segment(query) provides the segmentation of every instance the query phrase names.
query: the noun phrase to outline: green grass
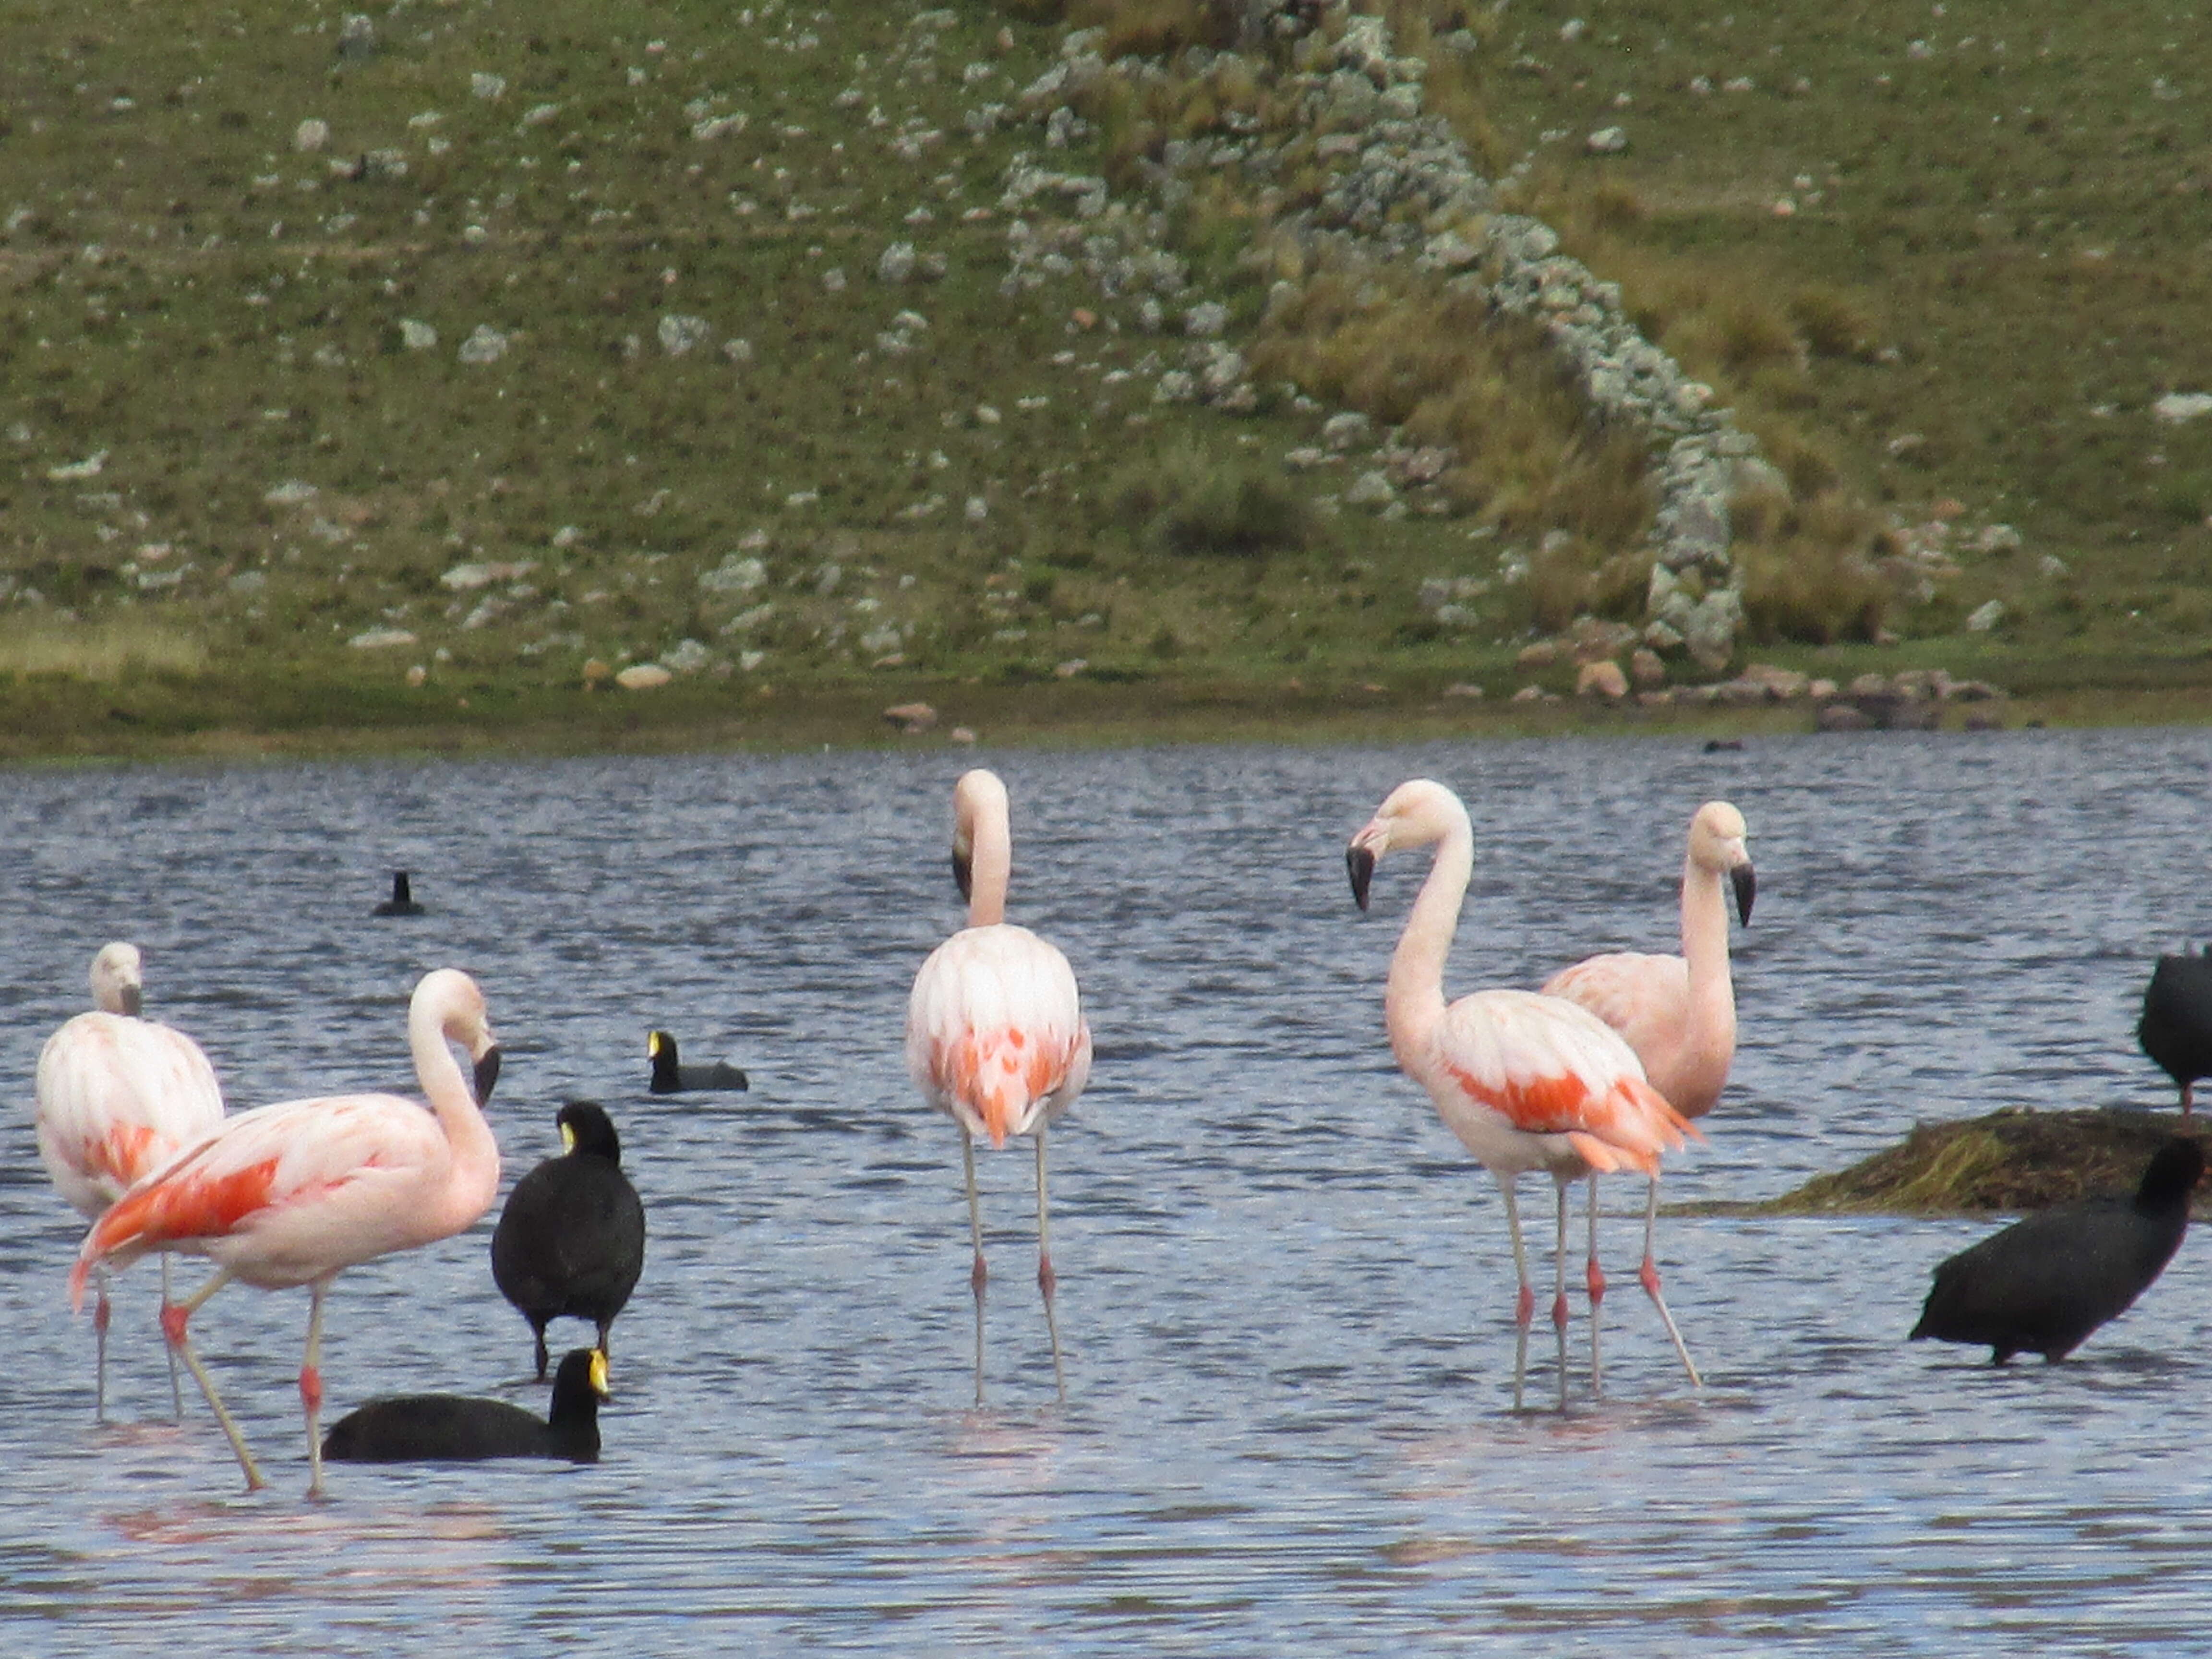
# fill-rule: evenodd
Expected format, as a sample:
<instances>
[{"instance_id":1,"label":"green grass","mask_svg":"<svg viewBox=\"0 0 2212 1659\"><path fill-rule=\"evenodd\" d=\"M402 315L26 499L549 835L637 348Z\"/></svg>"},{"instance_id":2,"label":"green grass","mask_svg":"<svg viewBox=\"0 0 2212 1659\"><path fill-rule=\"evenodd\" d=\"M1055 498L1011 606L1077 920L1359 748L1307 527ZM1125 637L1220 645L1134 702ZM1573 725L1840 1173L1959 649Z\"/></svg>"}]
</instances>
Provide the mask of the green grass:
<instances>
[{"instance_id":1,"label":"green grass","mask_svg":"<svg viewBox=\"0 0 2212 1659\"><path fill-rule=\"evenodd\" d=\"M1911 526L1947 499L1962 508L1933 598L1898 606L1889 624L1907 635L1941 636L1991 597L2008 606L2000 640L2027 658L2212 655L2212 608L2186 598L2212 580L2212 421L2166 426L2149 412L2163 392L2212 388L2212 339L2197 322L2212 304L2212 173L2189 12L2163 6L2116 11L2036 1L2009 6L1876 0L1842 9L1795 1L1733 12L1680 0L1653 0L1628 12L1595 14L1577 40L1561 38L1575 6L1515 7L1488 59L1487 108L1511 143L1541 156L1528 193L1566 228L1574 251L1625 284L1632 307L1662 343L1723 387L1785 462L1834 477ZM1581 152L1583 134L1617 123L1631 136L1627 152L1601 159ZM1971 532L1996 522L2022 532L2020 550L1976 550Z\"/></svg>"},{"instance_id":2,"label":"green grass","mask_svg":"<svg viewBox=\"0 0 2212 1659\"><path fill-rule=\"evenodd\" d=\"M1058 52L1051 7L770 7L446 0L378 15L375 56L336 56L343 7L202 0L96 10L40 0L13 9L0 82L0 694L18 751L214 742L213 734L539 732L553 744L872 727L872 709L914 695L1150 728L1146 706L1193 700L1327 723L1382 696L1413 722L1454 681L1512 689L1517 647L1581 608L1632 609L1645 498L1632 459L1583 441L1540 351L1502 329L1473 357L1439 295L1395 277L1376 296L1252 240L1268 205L1224 190L1172 227L1197 284L1249 324L1285 275L1300 302L1237 343L1318 401L1274 395L1245 417L1152 401L1152 374L1185 349L1079 276L1008 299L1001 179L1018 149L1073 171L1129 170L1145 121L1193 132L1266 100L1239 76L1214 76L1062 155L1032 125L969 137L963 113L1014 96ZM1843 18L1794 3L1727 32L1700 7L1658 0L1564 44L1548 12L1436 12L1485 36L1472 79L1433 78L1478 152L1502 159L1632 94L1626 157L1547 164L1530 186L1669 345L1740 397L1791 479L1918 512L1941 495L2026 532L2018 552L1951 553L1961 574L1889 617L1900 645L1761 651L1794 661L1915 662L2069 693L2106 672L2159 693L2212 679L2202 507L2212 503L2212 425L2151 428L2142 407L2160 391L2209 385L2202 142L2148 87L2172 24L2031 9L1999 24L1875 6ZM1359 465L1285 470L1334 406L1362 401L1464 453L1428 511L1392 520L1336 502ZM710 665L650 697L583 690L586 665L659 658L692 638ZM1954 49L1908 64L1904 40L1935 27L2014 37L2002 66ZM885 287L874 265L893 240L945 258L942 282ZM1681 82L1749 63L1762 89L1697 98ZM1205 9L1164 3L1133 22L1171 40ZM1995 635L1960 635L1965 611L1990 596L2011 608ZM1822 181L1787 222L1765 210L1801 170ZM1811 89L1785 95L1759 65L1772 44ZM459 589L442 579L465 565L530 566ZM495 362L461 361L479 327L508 338ZM1431 578L1457 585L1450 623L1419 597ZM1401 38L1417 46L1425 13L1394 5ZM760 582L699 580L757 558ZM295 147L306 119L328 123L326 148ZM1146 512L1130 484L1164 457Z\"/></svg>"}]
</instances>

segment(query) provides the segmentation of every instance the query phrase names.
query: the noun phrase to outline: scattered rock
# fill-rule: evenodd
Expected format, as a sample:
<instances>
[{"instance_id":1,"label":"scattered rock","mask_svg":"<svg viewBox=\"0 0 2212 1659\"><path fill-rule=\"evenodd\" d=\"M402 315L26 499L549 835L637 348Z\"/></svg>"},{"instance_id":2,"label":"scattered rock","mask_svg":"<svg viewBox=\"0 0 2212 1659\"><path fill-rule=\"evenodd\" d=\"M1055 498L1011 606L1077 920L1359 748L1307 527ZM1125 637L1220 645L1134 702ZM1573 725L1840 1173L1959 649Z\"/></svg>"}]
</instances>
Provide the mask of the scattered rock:
<instances>
[{"instance_id":1,"label":"scattered rock","mask_svg":"<svg viewBox=\"0 0 2212 1659\"><path fill-rule=\"evenodd\" d=\"M487 324L480 324L458 349L459 361L465 364L481 366L495 362L505 356L509 348L509 337Z\"/></svg>"},{"instance_id":2,"label":"scattered rock","mask_svg":"<svg viewBox=\"0 0 2212 1659\"><path fill-rule=\"evenodd\" d=\"M1595 131L1589 134L1585 141L1585 147L1589 153L1599 155L1618 154L1628 148L1628 137L1623 127L1613 125Z\"/></svg>"},{"instance_id":3,"label":"scattered rock","mask_svg":"<svg viewBox=\"0 0 2212 1659\"><path fill-rule=\"evenodd\" d=\"M454 566L442 574L440 579L441 585L454 592L477 591L496 582L519 580L538 568L536 561L466 562Z\"/></svg>"},{"instance_id":4,"label":"scattered rock","mask_svg":"<svg viewBox=\"0 0 2212 1659\"><path fill-rule=\"evenodd\" d=\"M708 341L712 331L707 320L695 315L664 313L658 322L656 332L662 349L669 356L681 356Z\"/></svg>"},{"instance_id":5,"label":"scattered rock","mask_svg":"<svg viewBox=\"0 0 2212 1659\"><path fill-rule=\"evenodd\" d=\"M80 462L60 465L47 469L46 477L54 482L70 482L88 479L100 476L110 452L102 449Z\"/></svg>"},{"instance_id":6,"label":"scattered rock","mask_svg":"<svg viewBox=\"0 0 2212 1659\"><path fill-rule=\"evenodd\" d=\"M1966 617L1965 625L1969 632L1989 632L1999 625L2006 613L2006 608L2001 600L1991 599L1980 605Z\"/></svg>"},{"instance_id":7,"label":"scattered rock","mask_svg":"<svg viewBox=\"0 0 2212 1659\"><path fill-rule=\"evenodd\" d=\"M295 129L294 138L294 149L303 154L320 151L329 143L331 131L327 122L319 118L309 118L301 121Z\"/></svg>"},{"instance_id":8,"label":"scattered rock","mask_svg":"<svg viewBox=\"0 0 2212 1659\"><path fill-rule=\"evenodd\" d=\"M1803 673L1767 664L1754 664L1747 666L1737 678L1736 683L1754 689L1765 700L1788 701L1808 696L1811 682L1809 677Z\"/></svg>"},{"instance_id":9,"label":"scattered rock","mask_svg":"<svg viewBox=\"0 0 2212 1659\"><path fill-rule=\"evenodd\" d=\"M1663 661L1657 653L1648 648L1639 647L1632 653L1630 663L1630 672L1634 684L1639 690L1650 690L1665 684L1667 678L1667 671Z\"/></svg>"},{"instance_id":10,"label":"scattered rock","mask_svg":"<svg viewBox=\"0 0 2212 1659\"><path fill-rule=\"evenodd\" d=\"M913 243L898 240L889 245L879 258L877 265L877 275L879 281L888 285L902 285L911 280L915 271L916 256Z\"/></svg>"},{"instance_id":11,"label":"scattered rock","mask_svg":"<svg viewBox=\"0 0 2212 1659\"><path fill-rule=\"evenodd\" d=\"M2153 416L2161 422L2178 424L2194 420L2212 413L2212 393L2198 392L2174 392L2160 397L2151 406Z\"/></svg>"},{"instance_id":12,"label":"scattered rock","mask_svg":"<svg viewBox=\"0 0 2212 1659\"><path fill-rule=\"evenodd\" d=\"M1871 729L1875 722L1852 703L1838 702L1826 704L1820 709L1816 721L1817 730L1825 732L1854 732Z\"/></svg>"},{"instance_id":13,"label":"scattered rock","mask_svg":"<svg viewBox=\"0 0 2212 1659\"><path fill-rule=\"evenodd\" d=\"M414 633L402 629L386 628L364 631L349 638L347 644L351 647L361 649L380 649L416 644L419 641Z\"/></svg>"},{"instance_id":14,"label":"scattered rock","mask_svg":"<svg viewBox=\"0 0 2212 1659\"><path fill-rule=\"evenodd\" d=\"M1379 506L1389 504L1397 499L1397 491L1386 473L1380 470L1372 470L1361 474L1345 492L1343 498L1346 504L1358 506L1370 505Z\"/></svg>"},{"instance_id":15,"label":"scattered rock","mask_svg":"<svg viewBox=\"0 0 2212 1659\"><path fill-rule=\"evenodd\" d=\"M655 689L666 685L674 678L669 669L657 663L647 662L633 665L622 670L614 676L615 683L624 690L635 691Z\"/></svg>"},{"instance_id":16,"label":"scattered rock","mask_svg":"<svg viewBox=\"0 0 2212 1659\"><path fill-rule=\"evenodd\" d=\"M1369 441L1373 424L1365 414L1356 411L1346 411L1330 416L1323 424L1322 434L1323 444L1330 450L1339 452L1347 451Z\"/></svg>"},{"instance_id":17,"label":"scattered rock","mask_svg":"<svg viewBox=\"0 0 2212 1659\"><path fill-rule=\"evenodd\" d=\"M1599 697L1616 702L1626 697L1629 690L1628 679L1618 664L1609 659L1599 659L1583 664L1578 671L1576 689L1577 696Z\"/></svg>"},{"instance_id":18,"label":"scattered rock","mask_svg":"<svg viewBox=\"0 0 2212 1659\"><path fill-rule=\"evenodd\" d=\"M927 702L915 702L889 707L883 711L883 718L903 733L912 735L927 732L935 727L939 719L938 711Z\"/></svg>"}]
</instances>

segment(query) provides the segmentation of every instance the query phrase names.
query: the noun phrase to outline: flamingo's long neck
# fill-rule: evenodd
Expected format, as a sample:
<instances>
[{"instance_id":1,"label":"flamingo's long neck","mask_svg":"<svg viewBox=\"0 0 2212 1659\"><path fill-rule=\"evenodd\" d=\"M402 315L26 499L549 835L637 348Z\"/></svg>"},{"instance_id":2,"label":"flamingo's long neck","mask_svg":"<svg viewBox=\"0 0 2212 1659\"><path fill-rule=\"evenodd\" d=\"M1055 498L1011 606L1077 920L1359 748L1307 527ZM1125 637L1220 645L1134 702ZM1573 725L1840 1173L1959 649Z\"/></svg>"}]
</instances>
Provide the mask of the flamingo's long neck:
<instances>
[{"instance_id":1,"label":"flamingo's long neck","mask_svg":"<svg viewBox=\"0 0 2212 1659\"><path fill-rule=\"evenodd\" d=\"M446 1136L451 1157L445 1180L423 1221L441 1229L429 1236L441 1238L471 1224L487 1209L496 1193L500 1164L495 1139L474 1097L472 1085L456 1060L444 1033L446 1010L434 999L410 1008L410 1041L418 1079Z\"/></svg>"},{"instance_id":2,"label":"flamingo's long neck","mask_svg":"<svg viewBox=\"0 0 2212 1659\"><path fill-rule=\"evenodd\" d=\"M1472 827L1462 813L1449 825L1438 845L1431 870L1413 907L1393 958L1386 988L1386 1019L1393 1048L1401 1065L1411 1067L1425 1054L1446 1007L1442 974L1455 933L1473 868Z\"/></svg>"},{"instance_id":3,"label":"flamingo's long neck","mask_svg":"<svg viewBox=\"0 0 2212 1659\"><path fill-rule=\"evenodd\" d=\"M1686 858L1681 896L1680 933L1687 973L1688 999L1683 1052L1677 1070L1697 1078L1696 1086L1683 1089L1689 1100L1674 1102L1678 1109L1693 1115L1708 1108L1724 1084L1735 1043L1736 1026L1730 969L1727 892L1722 873Z\"/></svg>"},{"instance_id":4,"label":"flamingo's long neck","mask_svg":"<svg viewBox=\"0 0 2212 1659\"><path fill-rule=\"evenodd\" d=\"M995 925L1003 921L1011 870L1011 830L1004 803L994 803L978 812L971 826L969 924L971 927Z\"/></svg>"}]
</instances>

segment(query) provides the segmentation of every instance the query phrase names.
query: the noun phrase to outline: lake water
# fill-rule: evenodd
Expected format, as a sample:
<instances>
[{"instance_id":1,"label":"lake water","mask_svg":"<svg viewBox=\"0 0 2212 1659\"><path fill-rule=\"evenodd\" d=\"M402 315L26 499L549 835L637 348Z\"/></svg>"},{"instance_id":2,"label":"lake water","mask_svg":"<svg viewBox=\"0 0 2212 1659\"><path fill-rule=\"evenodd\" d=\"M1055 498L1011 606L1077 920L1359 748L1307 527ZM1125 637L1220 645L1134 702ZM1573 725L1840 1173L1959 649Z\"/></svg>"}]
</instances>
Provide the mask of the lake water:
<instances>
[{"instance_id":1,"label":"lake water","mask_svg":"<svg viewBox=\"0 0 2212 1659\"><path fill-rule=\"evenodd\" d=\"M1985 1229L1964 1223L1699 1218L1662 1223L1669 1297L1710 1384L1692 1394L1635 1284L1641 1194L1610 1184L1607 1398L1510 1412L1512 1269L1498 1197L1389 1056L1380 987L1424 859L1386 861L1365 919L1348 897L1341 848L1392 784L1425 773L1458 787L1475 816L1478 864L1447 989L1530 983L1597 949L1672 949L1682 829L1701 799L1732 798L1751 822L1760 902L1735 945L1742 1045L1708 1143L1672 1161L1670 1198L1762 1198L1887 1144L1913 1121L1998 1108L2166 1102L2169 1085L2134 1049L2135 1006L2153 957L2211 932L2212 735L2197 731L1778 738L1717 756L1677 740L989 754L1016 802L1014 915L1067 951L1097 1040L1091 1090L1053 1136L1054 1248L1070 1392L1056 1404L1034 1275L1032 1163L1024 1150L979 1158L990 1239L989 1407L973 1408L966 1228L957 1136L903 1075L903 1000L921 957L962 919L946 860L955 751L556 763L11 772L0 798L6 938L0 1064L18 1103L0 1142L0 1286L11 1356L0 1424L0 1617L11 1653L1019 1652L1329 1655L1462 1644L1495 1653L2137 1651L2196 1644L2211 1608L2212 1265L2194 1239L2138 1308L2060 1368L1904 1342L1936 1261ZM193 1328L273 1484L252 1498L198 1399L171 1424L148 1262L118 1281L106 1429L93 1424L89 1322L68 1316L63 1278L83 1227L46 1185L28 1121L38 1047L82 1003L89 956L111 936L145 947L149 1011L199 1038L237 1107L362 1086L409 1086L403 1006L422 970L458 964L483 983L507 1061L490 1114L512 1177L554 1150L556 1104L589 1095L612 1110L652 1228L646 1275L617 1327L602 1463L331 1471L331 1500L308 1504L295 1388L307 1297L226 1289ZM377 1393L440 1389L537 1403L527 1328L489 1282L489 1217L462 1237L345 1273L332 1297L325 1367L331 1416ZM651 1025L752 1073L750 1095L653 1099L642 1091ZM402 865L433 915L379 923L366 914ZM1550 1239L1549 1188L1526 1182L1532 1244ZM1550 1400L1549 1332L1539 1319L1530 1400Z\"/></svg>"}]
</instances>

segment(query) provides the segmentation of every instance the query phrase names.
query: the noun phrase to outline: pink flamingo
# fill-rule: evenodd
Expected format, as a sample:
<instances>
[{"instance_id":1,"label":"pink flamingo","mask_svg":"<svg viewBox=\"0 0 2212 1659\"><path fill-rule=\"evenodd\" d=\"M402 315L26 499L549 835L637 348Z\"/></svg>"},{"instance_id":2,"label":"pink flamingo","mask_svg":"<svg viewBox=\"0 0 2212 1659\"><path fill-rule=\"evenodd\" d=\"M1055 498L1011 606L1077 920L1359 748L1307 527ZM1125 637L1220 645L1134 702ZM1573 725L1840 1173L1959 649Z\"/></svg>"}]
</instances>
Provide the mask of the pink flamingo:
<instances>
[{"instance_id":1,"label":"pink flamingo","mask_svg":"<svg viewBox=\"0 0 2212 1659\"><path fill-rule=\"evenodd\" d=\"M1755 872L1746 847L1747 826L1738 809L1717 800L1701 806L1690 822L1680 894L1681 956L1618 952L1593 957L1560 971L1543 986L1544 994L1569 1000L1589 1010L1624 1037L1643 1064L1648 1079L1682 1117L1693 1120L1710 1112L1723 1090L1732 1058L1736 1031L1723 878L1731 885L1739 917L1747 926L1756 894ZM1647 1192L1645 1251L1638 1278L1655 1304L1693 1387L1703 1384L1663 1297L1654 1251L1658 1182L1654 1175ZM1596 1257L1597 1176L1590 1176L1589 1276L1593 1374L1598 1370L1597 1313L1606 1284Z\"/></svg>"},{"instance_id":2,"label":"pink flamingo","mask_svg":"<svg viewBox=\"0 0 2212 1659\"><path fill-rule=\"evenodd\" d=\"M249 1491L265 1483L187 1337L188 1317L233 1279L264 1290L309 1286L311 1304L304 1361L299 1376L311 1462L311 1494L321 1492L319 1352L325 1291L342 1268L450 1237L487 1211L496 1191L500 1163L493 1135L477 1105L496 1080L499 1054L479 988L465 974L443 969L424 975L410 1001L409 1036L417 1075L432 1110L395 1095L364 1094L294 1100L240 1114L125 1194L89 1231L70 1281L72 1305L81 1305L85 1277L108 1260L122 1267L149 1250L194 1249L214 1259L217 1271L192 1297L162 1311L164 1334L195 1376L246 1474ZM475 1061L475 1095L447 1043L462 1044Z\"/></svg>"},{"instance_id":3,"label":"pink flamingo","mask_svg":"<svg viewBox=\"0 0 2212 1659\"><path fill-rule=\"evenodd\" d=\"M1583 1008L1559 998L1506 988L1478 992L1446 1006L1442 975L1473 867L1473 833L1467 810L1453 791L1433 781L1416 780L1400 785L1351 842L1346 856L1353 896L1364 910L1376 861L1395 849L1435 844L1438 848L1392 959L1384 1001L1389 1033L1401 1069L1428 1090L1445 1124L1496 1178L1504 1197L1517 1276L1515 1408L1522 1407L1534 1299L1515 1197L1518 1175L1538 1169L1553 1176L1559 1195L1553 1321L1558 1339L1560 1406L1566 1400L1565 1272L1568 1185L1588 1171L1636 1168L1656 1179L1662 1155L1697 1133L1649 1084L1633 1052L1618 1034Z\"/></svg>"},{"instance_id":4,"label":"pink flamingo","mask_svg":"<svg viewBox=\"0 0 2212 1659\"><path fill-rule=\"evenodd\" d=\"M140 1018L143 982L140 951L128 942L105 945L91 963L90 982L95 1011L72 1017L47 1040L36 1068L36 1135L41 1158L57 1189L88 1221L96 1220L128 1187L222 1124L225 1108L215 1071L199 1046L184 1034ZM112 1314L106 1274L100 1275L94 1323L96 1347L96 1416L104 1422L105 1345ZM173 1404L181 1416L181 1397L173 1356L170 1359ZM168 1304L168 1267L163 1257L162 1302Z\"/></svg>"},{"instance_id":5,"label":"pink flamingo","mask_svg":"<svg viewBox=\"0 0 2212 1659\"><path fill-rule=\"evenodd\" d=\"M980 768L963 775L955 787L954 872L969 906L968 925L934 950L917 974L909 1003L906 1042L908 1072L929 1103L951 1117L960 1129L972 1235L977 1404L983 1401L983 1300L987 1278L975 1167L974 1138L983 1133L999 1148L1010 1134L1035 1137L1039 1224L1039 1279L1051 1340L1056 1385L1065 1397L1064 1371L1053 1301L1056 1279L1049 1255L1046 1139L1047 1127L1074 1102L1086 1084L1093 1051L1074 976L1064 954L1031 932L1002 920L1012 861L1008 793L997 775Z\"/></svg>"}]
</instances>

